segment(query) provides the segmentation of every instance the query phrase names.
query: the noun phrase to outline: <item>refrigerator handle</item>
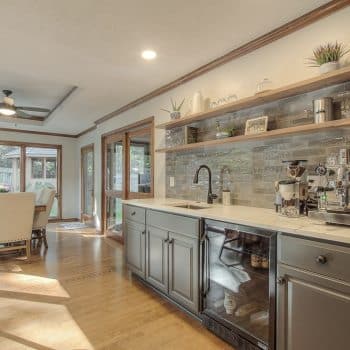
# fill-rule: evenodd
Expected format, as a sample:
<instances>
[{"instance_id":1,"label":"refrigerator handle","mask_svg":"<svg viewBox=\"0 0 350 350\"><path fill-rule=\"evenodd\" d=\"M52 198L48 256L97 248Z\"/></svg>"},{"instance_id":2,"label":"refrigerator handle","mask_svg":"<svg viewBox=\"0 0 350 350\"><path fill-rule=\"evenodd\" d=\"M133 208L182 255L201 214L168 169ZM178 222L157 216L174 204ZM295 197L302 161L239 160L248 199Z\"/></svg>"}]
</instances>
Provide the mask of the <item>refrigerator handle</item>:
<instances>
[{"instance_id":1,"label":"refrigerator handle","mask_svg":"<svg viewBox=\"0 0 350 350\"><path fill-rule=\"evenodd\" d=\"M206 275L205 273L206 279L205 287L206 285L206 287L203 294L204 298L208 293L210 288L210 242L209 238L207 234L205 234L204 240L205 254L204 252L205 265Z\"/></svg>"}]
</instances>

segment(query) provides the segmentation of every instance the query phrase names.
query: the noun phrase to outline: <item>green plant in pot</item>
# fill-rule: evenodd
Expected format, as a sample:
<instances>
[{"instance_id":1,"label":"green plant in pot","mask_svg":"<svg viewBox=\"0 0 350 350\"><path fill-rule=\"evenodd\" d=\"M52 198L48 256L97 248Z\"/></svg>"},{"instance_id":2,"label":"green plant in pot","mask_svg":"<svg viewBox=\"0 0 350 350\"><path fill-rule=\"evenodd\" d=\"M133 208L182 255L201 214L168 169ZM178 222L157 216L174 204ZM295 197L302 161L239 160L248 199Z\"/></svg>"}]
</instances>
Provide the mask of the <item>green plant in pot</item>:
<instances>
[{"instance_id":1,"label":"green plant in pot","mask_svg":"<svg viewBox=\"0 0 350 350\"><path fill-rule=\"evenodd\" d=\"M234 136L235 131L235 127L232 127L222 128L220 124L220 121L217 120L216 123L216 139L220 139L229 137Z\"/></svg>"},{"instance_id":2,"label":"green plant in pot","mask_svg":"<svg viewBox=\"0 0 350 350\"><path fill-rule=\"evenodd\" d=\"M339 68L339 60L350 51L346 49L344 44L336 42L334 43L326 43L328 44L318 46L317 48L313 50L313 57L308 59L311 67L319 67L321 74L327 73L335 70Z\"/></svg>"},{"instance_id":3,"label":"green plant in pot","mask_svg":"<svg viewBox=\"0 0 350 350\"><path fill-rule=\"evenodd\" d=\"M179 119L181 116L181 111L180 111L184 103L185 99L183 99L181 103L178 106L176 102L175 103L171 97L171 100L172 110L160 109L162 110L168 113L169 113L171 119Z\"/></svg>"}]
</instances>

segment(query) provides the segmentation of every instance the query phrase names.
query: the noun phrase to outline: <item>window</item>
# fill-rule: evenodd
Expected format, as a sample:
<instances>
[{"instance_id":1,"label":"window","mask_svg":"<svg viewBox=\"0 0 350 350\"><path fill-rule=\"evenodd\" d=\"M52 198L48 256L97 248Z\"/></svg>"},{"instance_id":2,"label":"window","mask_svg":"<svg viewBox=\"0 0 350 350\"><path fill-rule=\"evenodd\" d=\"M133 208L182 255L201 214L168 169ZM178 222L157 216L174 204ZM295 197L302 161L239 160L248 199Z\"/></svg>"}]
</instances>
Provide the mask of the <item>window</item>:
<instances>
[{"instance_id":1,"label":"window","mask_svg":"<svg viewBox=\"0 0 350 350\"><path fill-rule=\"evenodd\" d=\"M42 188L50 188L56 190L56 195L50 215L50 218L61 218L61 169L62 145L57 145L35 144L7 141L0 141L0 193L5 192L35 192L38 196Z\"/></svg>"},{"instance_id":2,"label":"window","mask_svg":"<svg viewBox=\"0 0 350 350\"><path fill-rule=\"evenodd\" d=\"M33 158L31 159L32 163L32 178L35 179L52 179L56 178L56 159L54 158Z\"/></svg>"},{"instance_id":3,"label":"window","mask_svg":"<svg viewBox=\"0 0 350 350\"><path fill-rule=\"evenodd\" d=\"M44 159L42 158L32 158L32 178L35 179L39 179L44 178Z\"/></svg>"},{"instance_id":4,"label":"window","mask_svg":"<svg viewBox=\"0 0 350 350\"><path fill-rule=\"evenodd\" d=\"M51 179L56 178L56 159L54 158L47 158L45 164L45 174L47 179Z\"/></svg>"},{"instance_id":5,"label":"window","mask_svg":"<svg viewBox=\"0 0 350 350\"><path fill-rule=\"evenodd\" d=\"M15 146L3 144L0 144L0 193L5 192L18 192L21 190L20 185L20 171L21 165L20 161L21 149L19 146Z\"/></svg>"}]
</instances>

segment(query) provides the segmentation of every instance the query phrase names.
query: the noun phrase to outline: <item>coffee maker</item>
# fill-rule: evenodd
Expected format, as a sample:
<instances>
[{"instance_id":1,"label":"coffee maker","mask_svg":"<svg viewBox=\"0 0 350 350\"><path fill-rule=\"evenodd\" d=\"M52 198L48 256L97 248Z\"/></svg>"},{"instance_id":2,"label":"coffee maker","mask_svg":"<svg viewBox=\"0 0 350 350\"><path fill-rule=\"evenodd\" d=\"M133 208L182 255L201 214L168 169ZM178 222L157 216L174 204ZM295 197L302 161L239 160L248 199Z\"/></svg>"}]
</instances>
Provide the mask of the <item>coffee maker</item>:
<instances>
[{"instance_id":1,"label":"coffee maker","mask_svg":"<svg viewBox=\"0 0 350 350\"><path fill-rule=\"evenodd\" d=\"M286 170L287 178L280 180L275 183L276 195L276 201L275 203L277 212L284 216L291 217L298 217L302 215L306 215L307 207L306 205L307 201L308 193L307 172L305 166L306 160L289 160L281 162L286 165Z\"/></svg>"},{"instance_id":2,"label":"coffee maker","mask_svg":"<svg viewBox=\"0 0 350 350\"><path fill-rule=\"evenodd\" d=\"M341 156L340 156L338 165L333 165L333 169L328 169L326 175L327 176L319 176L320 180L324 177L326 178L326 186L321 186L317 188L313 186L315 189L316 197L318 200L318 205L314 210L310 210L309 213L310 218L321 220L327 223L345 225L350 226L350 169L348 160L343 162ZM340 155L344 151L340 150ZM319 175L317 171L315 172Z\"/></svg>"}]
</instances>

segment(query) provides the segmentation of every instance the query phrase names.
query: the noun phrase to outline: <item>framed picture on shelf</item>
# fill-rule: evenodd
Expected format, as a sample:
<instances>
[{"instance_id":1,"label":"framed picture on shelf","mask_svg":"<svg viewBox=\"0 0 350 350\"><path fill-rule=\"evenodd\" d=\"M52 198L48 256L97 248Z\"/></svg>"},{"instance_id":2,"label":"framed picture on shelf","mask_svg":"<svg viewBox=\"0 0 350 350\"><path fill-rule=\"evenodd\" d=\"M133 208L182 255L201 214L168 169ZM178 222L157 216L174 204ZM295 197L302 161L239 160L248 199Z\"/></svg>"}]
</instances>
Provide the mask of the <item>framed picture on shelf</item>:
<instances>
[{"instance_id":1,"label":"framed picture on shelf","mask_svg":"<svg viewBox=\"0 0 350 350\"><path fill-rule=\"evenodd\" d=\"M245 135L253 135L265 132L267 131L268 121L268 116L264 116L256 118L247 120L246 122L245 131Z\"/></svg>"}]
</instances>

